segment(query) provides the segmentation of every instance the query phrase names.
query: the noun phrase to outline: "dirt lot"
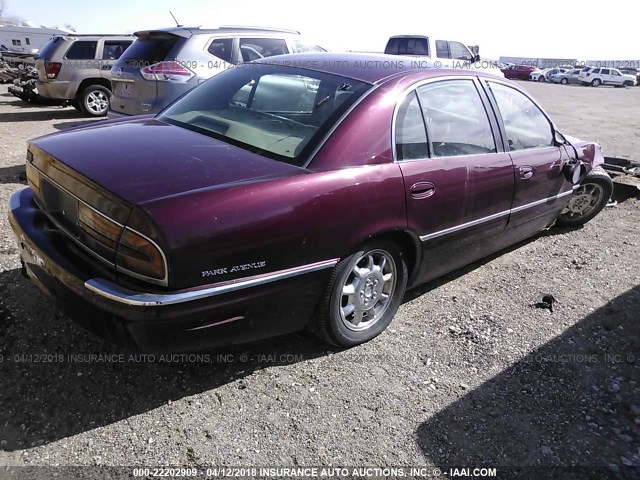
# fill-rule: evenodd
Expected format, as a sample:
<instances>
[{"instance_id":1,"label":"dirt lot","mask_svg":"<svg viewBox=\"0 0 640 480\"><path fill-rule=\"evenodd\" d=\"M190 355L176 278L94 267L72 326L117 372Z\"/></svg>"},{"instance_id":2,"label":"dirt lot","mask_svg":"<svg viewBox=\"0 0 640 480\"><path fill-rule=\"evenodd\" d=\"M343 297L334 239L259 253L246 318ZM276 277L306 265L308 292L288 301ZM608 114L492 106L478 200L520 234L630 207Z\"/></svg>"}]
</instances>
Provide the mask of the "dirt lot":
<instances>
[{"instance_id":1,"label":"dirt lot","mask_svg":"<svg viewBox=\"0 0 640 480\"><path fill-rule=\"evenodd\" d=\"M90 354L121 353L70 322L20 274L16 247L6 219L8 196L20 188L27 139L88 121L71 108L32 107L8 95L0 86L0 465L199 465L277 465L390 466L397 465L482 466L606 466L599 474L640 478L640 198L636 189L622 186L615 191L618 206L608 209L580 230L555 229L408 294L391 328L373 342L347 351L333 351L302 334L192 358L94 357ZM640 88L591 88L523 83L546 108L564 133L600 141L606 154L640 159ZM559 300L553 312L531 307L540 292L550 292ZM580 476L594 478L587 469Z\"/></svg>"}]
</instances>

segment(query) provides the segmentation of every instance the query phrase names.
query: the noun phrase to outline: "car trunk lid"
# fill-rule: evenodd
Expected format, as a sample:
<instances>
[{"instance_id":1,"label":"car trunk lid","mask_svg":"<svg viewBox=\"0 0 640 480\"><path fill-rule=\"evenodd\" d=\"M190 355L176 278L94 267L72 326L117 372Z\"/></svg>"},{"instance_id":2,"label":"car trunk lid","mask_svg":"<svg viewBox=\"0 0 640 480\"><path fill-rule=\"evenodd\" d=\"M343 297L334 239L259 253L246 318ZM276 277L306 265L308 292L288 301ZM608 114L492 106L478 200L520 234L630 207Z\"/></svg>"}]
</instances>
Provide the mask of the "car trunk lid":
<instances>
[{"instance_id":1,"label":"car trunk lid","mask_svg":"<svg viewBox=\"0 0 640 480\"><path fill-rule=\"evenodd\" d=\"M195 190L209 188L266 177L279 176L306 172L302 168L267 158L201 134L151 118L144 118L81 128L36 139L33 144L81 175L130 204L134 205Z\"/></svg>"}]
</instances>

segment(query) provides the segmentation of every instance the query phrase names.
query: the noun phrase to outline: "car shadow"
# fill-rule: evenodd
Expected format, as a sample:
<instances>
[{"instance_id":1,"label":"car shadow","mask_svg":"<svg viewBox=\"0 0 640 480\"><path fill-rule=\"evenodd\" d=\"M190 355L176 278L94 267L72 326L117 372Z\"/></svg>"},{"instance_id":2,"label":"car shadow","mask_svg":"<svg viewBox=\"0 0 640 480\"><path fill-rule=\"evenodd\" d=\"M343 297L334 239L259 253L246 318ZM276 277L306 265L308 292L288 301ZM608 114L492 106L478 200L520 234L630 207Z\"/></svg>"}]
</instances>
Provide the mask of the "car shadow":
<instances>
[{"instance_id":1,"label":"car shadow","mask_svg":"<svg viewBox=\"0 0 640 480\"><path fill-rule=\"evenodd\" d=\"M614 182L614 191L612 196L612 200L617 202L622 203L632 198L636 198L640 197L640 189L636 186L628 185L616 182Z\"/></svg>"},{"instance_id":2,"label":"car shadow","mask_svg":"<svg viewBox=\"0 0 640 480\"><path fill-rule=\"evenodd\" d=\"M26 279L21 276L19 268L0 273L0 426L1 451L15 451L45 444L119 421L154 409L173 401L233 383L251 397L251 380L245 378L257 370L305 361L328 353L326 347L310 336L295 334L258 343L186 355L145 355L120 349L104 342L76 325L62 313ZM213 392L212 401L224 402L219 393ZM6 253L18 253L16 248Z\"/></svg>"},{"instance_id":3,"label":"car shadow","mask_svg":"<svg viewBox=\"0 0 640 480\"><path fill-rule=\"evenodd\" d=\"M403 298L402 304L410 302L423 295L448 283L466 275L475 270L506 254L519 249L528 244L535 241L539 236L546 235L548 231L542 232L535 236L526 239L488 256L482 258L474 262L428 282L420 285L407 291ZM569 229L565 229L562 233L566 233Z\"/></svg>"},{"instance_id":4,"label":"car shadow","mask_svg":"<svg viewBox=\"0 0 640 480\"><path fill-rule=\"evenodd\" d=\"M9 93L5 93L7 94L1 95L12 100L10 101L0 101L0 105L9 105L20 108L27 108L32 109L36 108L45 109L58 109L67 107L63 100L44 100L41 102L29 102L22 99Z\"/></svg>"},{"instance_id":5,"label":"car shadow","mask_svg":"<svg viewBox=\"0 0 640 480\"><path fill-rule=\"evenodd\" d=\"M0 112L0 122L21 122L44 121L57 120L86 118L82 113L73 108L49 107L42 107L37 110L29 109L29 111L9 112ZM29 104L27 105L38 108L36 106Z\"/></svg>"},{"instance_id":6,"label":"car shadow","mask_svg":"<svg viewBox=\"0 0 640 480\"><path fill-rule=\"evenodd\" d=\"M0 184L15 184L19 183L26 184L26 175L25 166L24 164L18 165L6 167L0 167Z\"/></svg>"},{"instance_id":7,"label":"car shadow","mask_svg":"<svg viewBox=\"0 0 640 480\"><path fill-rule=\"evenodd\" d=\"M426 459L433 464L447 466L559 466L604 467L614 465L612 472L606 469L598 476L587 470L576 478L608 478L609 473L625 475L624 465L633 462L640 467L640 430L637 423L640 416L640 327L637 313L640 309L640 286L636 286L587 316L562 334L532 352L427 420L415 431L415 438ZM566 478L555 476L552 470L538 471L540 478ZM633 471L628 470L629 478L639 478L640 468Z\"/></svg>"}]
</instances>

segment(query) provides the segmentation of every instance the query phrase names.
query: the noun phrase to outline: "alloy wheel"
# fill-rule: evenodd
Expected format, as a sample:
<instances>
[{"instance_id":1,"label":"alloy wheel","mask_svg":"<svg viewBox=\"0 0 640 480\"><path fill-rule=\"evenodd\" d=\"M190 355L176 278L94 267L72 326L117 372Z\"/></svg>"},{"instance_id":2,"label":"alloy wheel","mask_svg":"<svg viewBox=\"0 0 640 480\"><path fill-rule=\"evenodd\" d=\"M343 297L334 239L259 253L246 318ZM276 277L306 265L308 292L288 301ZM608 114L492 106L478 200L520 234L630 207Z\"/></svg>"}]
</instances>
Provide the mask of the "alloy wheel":
<instances>
[{"instance_id":1,"label":"alloy wheel","mask_svg":"<svg viewBox=\"0 0 640 480\"><path fill-rule=\"evenodd\" d=\"M109 102L108 96L104 92L100 90L93 90L87 95L85 103L88 110L92 113L97 115L106 112L108 108Z\"/></svg>"},{"instance_id":2,"label":"alloy wheel","mask_svg":"<svg viewBox=\"0 0 640 480\"><path fill-rule=\"evenodd\" d=\"M353 331L363 331L372 327L382 317L389 307L395 291L397 279L397 269L396 264L391 254L384 250L379 249L367 252L356 261L351 271L347 276L342 286L340 306L340 317L346 328Z\"/></svg>"},{"instance_id":3,"label":"alloy wheel","mask_svg":"<svg viewBox=\"0 0 640 480\"><path fill-rule=\"evenodd\" d=\"M596 208L602 200L604 194L604 190L600 185L593 183L587 183L582 185L574 191L572 198L566 208L562 211L562 215L566 216L570 219L582 217L586 216Z\"/></svg>"}]
</instances>

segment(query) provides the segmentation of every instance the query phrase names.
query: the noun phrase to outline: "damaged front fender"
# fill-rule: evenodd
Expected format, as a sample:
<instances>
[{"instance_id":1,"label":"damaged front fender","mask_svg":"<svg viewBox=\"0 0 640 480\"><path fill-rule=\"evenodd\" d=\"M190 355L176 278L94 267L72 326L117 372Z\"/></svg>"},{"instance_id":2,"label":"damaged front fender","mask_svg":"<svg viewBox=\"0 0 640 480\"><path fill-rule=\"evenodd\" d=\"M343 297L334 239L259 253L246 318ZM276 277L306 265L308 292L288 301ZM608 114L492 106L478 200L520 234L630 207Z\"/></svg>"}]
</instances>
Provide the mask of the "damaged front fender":
<instances>
[{"instance_id":1,"label":"damaged front fender","mask_svg":"<svg viewBox=\"0 0 640 480\"><path fill-rule=\"evenodd\" d=\"M585 142L573 137L565 136L567 152L569 154L570 160L566 162L563 168L563 172L567 180L575 185L579 184L585 176L595 167L604 164L604 157L600 145L595 142ZM573 155L571 155L571 150L573 150Z\"/></svg>"}]
</instances>

